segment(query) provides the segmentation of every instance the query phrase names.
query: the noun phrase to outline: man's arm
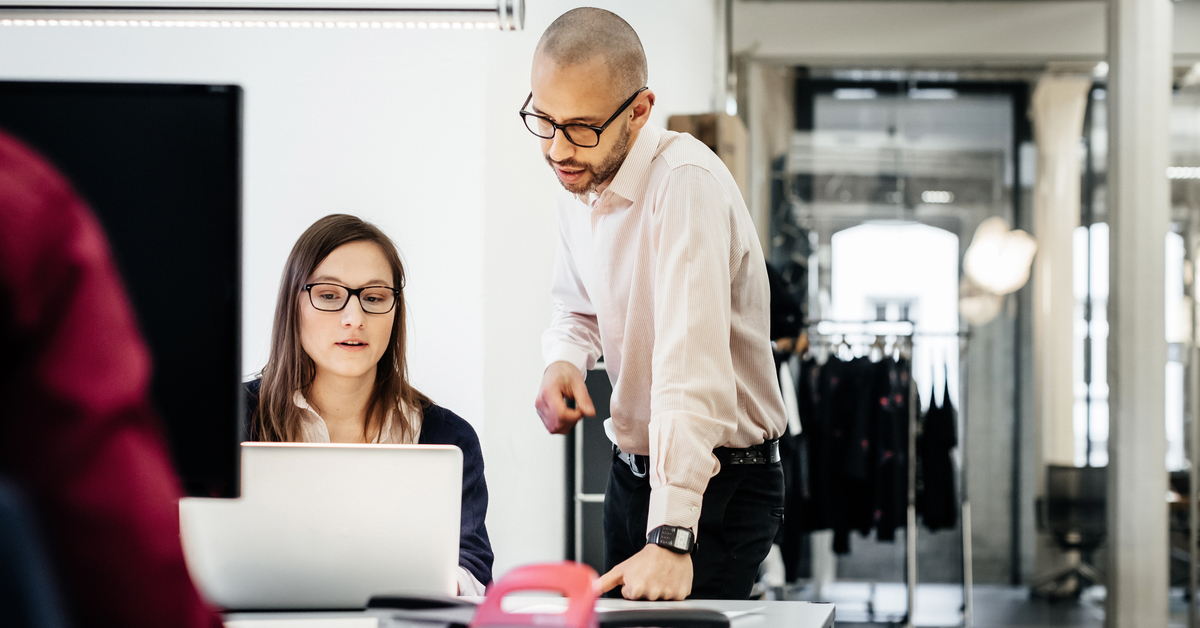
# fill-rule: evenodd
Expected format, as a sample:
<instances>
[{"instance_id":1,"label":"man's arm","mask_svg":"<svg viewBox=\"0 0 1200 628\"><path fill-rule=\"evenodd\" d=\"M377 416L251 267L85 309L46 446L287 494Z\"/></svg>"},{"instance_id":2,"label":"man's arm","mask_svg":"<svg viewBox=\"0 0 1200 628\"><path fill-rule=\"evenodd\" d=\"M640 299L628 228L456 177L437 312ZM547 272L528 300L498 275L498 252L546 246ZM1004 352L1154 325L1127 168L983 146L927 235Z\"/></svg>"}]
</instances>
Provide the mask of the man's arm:
<instances>
[{"instance_id":1,"label":"man's arm","mask_svg":"<svg viewBox=\"0 0 1200 628\"><path fill-rule=\"evenodd\" d=\"M601 354L600 334L596 314L576 263L570 244L568 209L559 212L559 235L551 294L553 299L553 311L550 326L542 336L543 354L547 365L561 360L575 365L581 373L593 367Z\"/></svg>"},{"instance_id":2,"label":"man's arm","mask_svg":"<svg viewBox=\"0 0 1200 628\"><path fill-rule=\"evenodd\" d=\"M10 310L0 333L10 369L0 368L0 384L10 405L0 420L0 470L13 476L28 491L49 543L75 624L82 626L220 626L219 619L198 596L186 569L179 536L178 503L180 488L148 400L150 362L97 221L57 174L29 151L0 132L0 291L7 295Z\"/></svg>"},{"instance_id":3,"label":"man's arm","mask_svg":"<svg viewBox=\"0 0 1200 628\"><path fill-rule=\"evenodd\" d=\"M582 416L594 416L594 410L583 379L583 373L594 366L601 354L600 336L596 313L585 288L570 248L568 234L568 218L560 210L559 221L559 236L552 292L554 307L550 326L542 336L543 355L547 365L535 407L548 431L555 434L566 434Z\"/></svg>"},{"instance_id":4,"label":"man's arm","mask_svg":"<svg viewBox=\"0 0 1200 628\"><path fill-rule=\"evenodd\" d=\"M652 361L651 414L649 428L651 494L647 531L664 524L696 529L705 488L720 466L712 450L730 440L737 428L737 394L730 346L731 324L731 266L741 261L741 253L732 249L731 202L713 175L699 166L684 166L671 173L659 207L655 292L655 342Z\"/></svg>"},{"instance_id":5,"label":"man's arm","mask_svg":"<svg viewBox=\"0 0 1200 628\"><path fill-rule=\"evenodd\" d=\"M656 210L655 340L652 359L651 413L649 429L651 495L646 531L665 525L689 528L696 533L705 488L720 466L712 450L729 440L737 429L737 396L730 344L732 271L742 258L743 245L733 243L731 201L713 175L699 166L683 166L670 173ZM602 589L622 584L622 595L632 599L682 599L690 593L692 580L691 558L650 544L602 578Z\"/></svg>"}]
</instances>

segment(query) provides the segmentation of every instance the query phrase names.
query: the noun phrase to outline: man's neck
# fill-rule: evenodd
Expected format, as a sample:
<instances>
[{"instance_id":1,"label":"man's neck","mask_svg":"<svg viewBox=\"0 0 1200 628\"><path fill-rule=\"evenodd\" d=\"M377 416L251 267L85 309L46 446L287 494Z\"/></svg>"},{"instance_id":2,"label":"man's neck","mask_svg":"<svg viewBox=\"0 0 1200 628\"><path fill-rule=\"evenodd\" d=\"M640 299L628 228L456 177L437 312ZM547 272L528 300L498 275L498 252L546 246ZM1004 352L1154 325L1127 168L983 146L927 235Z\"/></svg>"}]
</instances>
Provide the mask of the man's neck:
<instances>
[{"instance_id":1,"label":"man's neck","mask_svg":"<svg viewBox=\"0 0 1200 628\"><path fill-rule=\"evenodd\" d=\"M336 442L334 434L356 434L360 439L366 423L368 406L374 388L375 368L362 376L353 378L318 372L308 393L308 401L317 411L326 424L332 441Z\"/></svg>"},{"instance_id":2,"label":"man's neck","mask_svg":"<svg viewBox=\"0 0 1200 628\"><path fill-rule=\"evenodd\" d=\"M608 188L619 174L624 166L624 160L619 168L610 175L607 179L595 186L593 190L575 196L584 204L590 204L592 194L595 194L598 199ZM628 152L632 152L634 146L641 131L641 128L635 131L631 131L627 151L624 159L628 159Z\"/></svg>"},{"instance_id":3,"label":"man's neck","mask_svg":"<svg viewBox=\"0 0 1200 628\"><path fill-rule=\"evenodd\" d=\"M636 144L637 140L640 135L642 128L638 128L630 131L630 136L628 141L629 151L631 152Z\"/></svg>"}]
</instances>

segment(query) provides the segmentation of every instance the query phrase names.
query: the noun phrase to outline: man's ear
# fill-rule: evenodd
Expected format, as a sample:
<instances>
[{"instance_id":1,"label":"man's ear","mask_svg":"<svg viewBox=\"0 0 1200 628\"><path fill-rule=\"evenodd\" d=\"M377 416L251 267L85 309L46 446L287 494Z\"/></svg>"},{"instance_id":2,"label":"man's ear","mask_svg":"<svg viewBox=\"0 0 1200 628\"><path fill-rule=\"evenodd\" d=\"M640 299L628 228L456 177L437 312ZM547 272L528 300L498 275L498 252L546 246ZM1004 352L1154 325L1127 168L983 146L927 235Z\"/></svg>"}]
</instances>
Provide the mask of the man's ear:
<instances>
[{"instance_id":1,"label":"man's ear","mask_svg":"<svg viewBox=\"0 0 1200 628\"><path fill-rule=\"evenodd\" d=\"M631 108L633 115L630 123L630 127L632 131L640 130L648 121L650 113L653 107L656 97L653 91L646 89L635 101Z\"/></svg>"}]
</instances>

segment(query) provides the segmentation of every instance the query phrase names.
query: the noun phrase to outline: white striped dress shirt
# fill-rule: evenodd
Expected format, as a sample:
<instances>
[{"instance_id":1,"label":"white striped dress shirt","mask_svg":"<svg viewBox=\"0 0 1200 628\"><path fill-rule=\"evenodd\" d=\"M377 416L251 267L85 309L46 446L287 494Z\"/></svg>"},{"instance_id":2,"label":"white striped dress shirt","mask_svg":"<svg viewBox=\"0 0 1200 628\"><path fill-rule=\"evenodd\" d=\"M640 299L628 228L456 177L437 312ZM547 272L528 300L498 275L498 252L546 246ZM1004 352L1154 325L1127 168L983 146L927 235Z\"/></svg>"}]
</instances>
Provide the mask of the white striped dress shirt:
<instances>
[{"instance_id":1,"label":"white striped dress shirt","mask_svg":"<svg viewBox=\"0 0 1200 628\"><path fill-rule=\"evenodd\" d=\"M664 524L696 529L704 491L720 465L712 450L722 446L743 448L779 437L785 429L784 409L769 341L769 290L763 253L751 218L729 170L709 148L691 136L644 126L621 167L606 187L585 200L564 191L560 194L558 215L560 236L553 286L554 311L550 328L542 335L545 362L566 361L586 372L602 354L613 389L610 406L618 446L625 452L650 456L651 493L647 531Z\"/></svg>"}]
</instances>

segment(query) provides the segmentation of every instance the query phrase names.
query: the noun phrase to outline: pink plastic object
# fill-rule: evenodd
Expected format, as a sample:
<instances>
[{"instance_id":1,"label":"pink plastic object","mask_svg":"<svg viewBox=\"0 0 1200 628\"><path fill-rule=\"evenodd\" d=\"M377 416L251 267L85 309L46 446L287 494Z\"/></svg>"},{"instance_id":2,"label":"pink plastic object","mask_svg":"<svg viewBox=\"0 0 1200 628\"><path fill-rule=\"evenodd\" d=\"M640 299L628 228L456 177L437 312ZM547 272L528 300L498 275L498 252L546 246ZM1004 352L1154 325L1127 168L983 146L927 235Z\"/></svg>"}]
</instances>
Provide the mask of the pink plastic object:
<instances>
[{"instance_id":1,"label":"pink plastic object","mask_svg":"<svg viewBox=\"0 0 1200 628\"><path fill-rule=\"evenodd\" d=\"M480 606L470 628L517 628L521 627L556 628L598 628L595 606L598 596L596 585L597 574L592 568L580 563L565 561L564 562L529 565L512 570L490 588L484 601ZM544 591L560 593L568 600L568 607L565 613L505 613L502 607L502 601L505 596L518 591Z\"/></svg>"}]
</instances>

